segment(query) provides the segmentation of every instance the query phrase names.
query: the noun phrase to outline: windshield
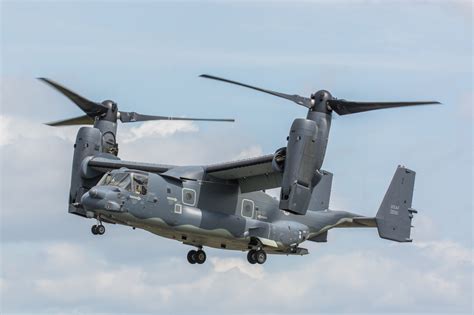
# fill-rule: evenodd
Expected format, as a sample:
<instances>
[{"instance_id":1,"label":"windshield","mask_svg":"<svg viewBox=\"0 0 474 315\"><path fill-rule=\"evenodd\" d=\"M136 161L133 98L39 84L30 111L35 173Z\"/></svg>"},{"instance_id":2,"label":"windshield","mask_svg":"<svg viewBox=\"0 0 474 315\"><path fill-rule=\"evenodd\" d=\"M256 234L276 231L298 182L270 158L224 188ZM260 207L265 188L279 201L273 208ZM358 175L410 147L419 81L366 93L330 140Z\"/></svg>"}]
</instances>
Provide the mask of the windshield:
<instances>
[{"instance_id":1,"label":"windshield","mask_svg":"<svg viewBox=\"0 0 474 315\"><path fill-rule=\"evenodd\" d=\"M148 180L148 176L141 174L130 173L109 173L105 174L98 184L99 185L117 186L126 190L137 194L146 195L147 193Z\"/></svg>"},{"instance_id":2,"label":"windshield","mask_svg":"<svg viewBox=\"0 0 474 315\"><path fill-rule=\"evenodd\" d=\"M98 185L102 185L115 186L123 188L129 191L131 190L131 183L130 174L128 173L118 173L112 174L108 173L102 178L98 184Z\"/></svg>"}]
</instances>

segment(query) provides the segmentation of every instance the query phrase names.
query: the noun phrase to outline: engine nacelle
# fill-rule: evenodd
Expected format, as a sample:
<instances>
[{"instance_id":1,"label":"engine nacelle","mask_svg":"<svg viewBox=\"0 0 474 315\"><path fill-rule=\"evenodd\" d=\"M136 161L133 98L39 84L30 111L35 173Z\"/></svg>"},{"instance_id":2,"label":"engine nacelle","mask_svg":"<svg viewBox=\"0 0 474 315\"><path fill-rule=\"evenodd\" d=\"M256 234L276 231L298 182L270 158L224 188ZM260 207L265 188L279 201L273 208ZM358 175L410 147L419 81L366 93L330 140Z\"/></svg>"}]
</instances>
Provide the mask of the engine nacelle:
<instances>
[{"instance_id":1,"label":"engine nacelle","mask_svg":"<svg viewBox=\"0 0 474 315\"><path fill-rule=\"evenodd\" d=\"M286 156L284 164L279 208L297 214L305 214L309 204L313 187L320 177L318 171L321 166L317 155L318 147L317 139L318 129L316 122L308 119L295 119L291 127L286 150Z\"/></svg>"},{"instance_id":2,"label":"engine nacelle","mask_svg":"<svg viewBox=\"0 0 474 315\"><path fill-rule=\"evenodd\" d=\"M98 155L102 153L102 134L100 130L96 128L87 127L83 127L79 129L76 137L76 141L74 145L74 152L72 168L71 182L69 202L69 212L72 213L84 216L86 215L84 209L73 205L79 203L83 194L96 185L101 175L99 172L96 176L84 176L84 167L83 162L88 157Z\"/></svg>"}]
</instances>

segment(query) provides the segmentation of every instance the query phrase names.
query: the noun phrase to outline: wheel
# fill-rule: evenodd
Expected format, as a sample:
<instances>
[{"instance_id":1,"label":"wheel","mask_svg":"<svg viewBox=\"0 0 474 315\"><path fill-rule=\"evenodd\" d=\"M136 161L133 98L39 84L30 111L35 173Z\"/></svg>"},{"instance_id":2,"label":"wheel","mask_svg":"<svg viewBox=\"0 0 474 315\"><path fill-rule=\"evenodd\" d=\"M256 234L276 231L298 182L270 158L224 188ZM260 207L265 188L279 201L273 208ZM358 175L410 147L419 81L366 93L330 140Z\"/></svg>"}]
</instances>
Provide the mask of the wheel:
<instances>
[{"instance_id":1,"label":"wheel","mask_svg":"<svg viewBox=\"0 0 474 315\"><path fill-rule=\"evenodd\" d=\"M105 227L101 224L97 226L96 229L97 234L102 235L105 233Z\"/></svg>"},{"instance_id":2,"label":"wheel","mask_svg":"<svg viewBox=\"0 0 474 315\"><path fill-rule=\"evenodd\" d=\"M264 250L258 250L255 254L256 261L258 264L262 264L265 263L267 256Z\"/></svg>"},{"instance_id":3,"label":"wheel","mask_svg":"<svg viewBox=\"0 0 474 315\"><path fill-rule=\"evenodd\" d=\"M247 255L247 259L250 264L255 264L257 263L256 256L256 251L252 249L252 250L249 251Z\"/></svg>"},{"instance_id":4,"label":"wheel","mask_svg":"<svg viewBox=\"0 0 474 315\"><path fill-rule=\"evenodd\" d=\"M197 252L194 250L190 250L187 255L187 259L190 264L195 264L196 262L195 257Z\"/></svg>"},{"instance_id":5,"label":"wheel","mask_svg":"<svg viewBox=\"0 0 474 315\"><path fill-rule=\"evenodd\" d=\"M91 231L93 235L97 235L98 234L97 231L97 225L94 225L91 227Z\"/></svg>"},{"instance_id":6,"label":"wheel","mask_svg":"<svg viewBox=\"0 0 474 315\"><path fill-rule=\"evenodd\" d=\"M201 264L203 264L206 260L206 255L204 251L202 250L198 250L195 255L194 257L196 262L196 263Z\"/></svg>"}]
</instances>

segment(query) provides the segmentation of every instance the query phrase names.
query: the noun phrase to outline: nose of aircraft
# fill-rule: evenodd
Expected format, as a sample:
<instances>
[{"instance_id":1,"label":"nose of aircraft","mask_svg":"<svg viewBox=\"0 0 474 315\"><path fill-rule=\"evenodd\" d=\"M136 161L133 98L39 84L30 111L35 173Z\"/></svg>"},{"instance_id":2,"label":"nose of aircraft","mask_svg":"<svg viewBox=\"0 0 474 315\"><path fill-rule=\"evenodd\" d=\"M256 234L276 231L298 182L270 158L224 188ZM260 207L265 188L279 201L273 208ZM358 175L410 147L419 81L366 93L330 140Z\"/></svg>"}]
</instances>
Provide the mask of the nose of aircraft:
<instances>
[{"instance_id":1,"label":"nose of aircraft","mask_svg":"<svg viewBox=\"0 0 474 315\"><path fill-rule=\"evenodd\" d=\"M121 209L119 197L119 189L103 186L96 186L91 189L81 197L81 205L88 210L94 211L95 210L120 211Z\"/></svg>"},{"instance_id":2,"label":"nose of aircraft","mask_svg":"<svg viewBox=\"0 0 474 315\"><path fill-rule=\"evenodd\" d=\"M106 192L102 189L101 189L94 187L88 193L91 198L96 199L104 199L106 196Z\"/></svg>"}]
</instances>

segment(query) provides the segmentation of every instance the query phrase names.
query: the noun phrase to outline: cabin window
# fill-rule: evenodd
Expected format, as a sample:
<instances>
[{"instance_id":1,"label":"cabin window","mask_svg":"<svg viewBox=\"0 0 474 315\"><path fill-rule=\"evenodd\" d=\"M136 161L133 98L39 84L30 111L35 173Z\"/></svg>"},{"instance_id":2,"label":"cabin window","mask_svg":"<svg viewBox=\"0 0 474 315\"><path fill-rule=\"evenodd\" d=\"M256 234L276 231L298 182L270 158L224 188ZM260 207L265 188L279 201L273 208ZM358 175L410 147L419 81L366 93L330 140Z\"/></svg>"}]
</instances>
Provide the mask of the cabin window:
<instances>
[{"instance_id":1,"label":"cabin window","mask_svg":"<svg viewBox=\"0 0 474 315\"><path fill-rule=\"evenodd\" d=\"M190 206L194 206L196 202L196 191L192 189L188 188L183 188L182 191L182 203Z\"/></svg>"},{"instance_id":2,"label":"cabin window","mask_svg":"<svg viewBox=\"0 0 474 315\"><path fill-rule=\"evenodd\" d=\"M244 217L249 217L249 218L253 217L254 213L254 202L251 200L247 199L243 199L242 202L241 215Z\"/></svg>"}]
</instances>

